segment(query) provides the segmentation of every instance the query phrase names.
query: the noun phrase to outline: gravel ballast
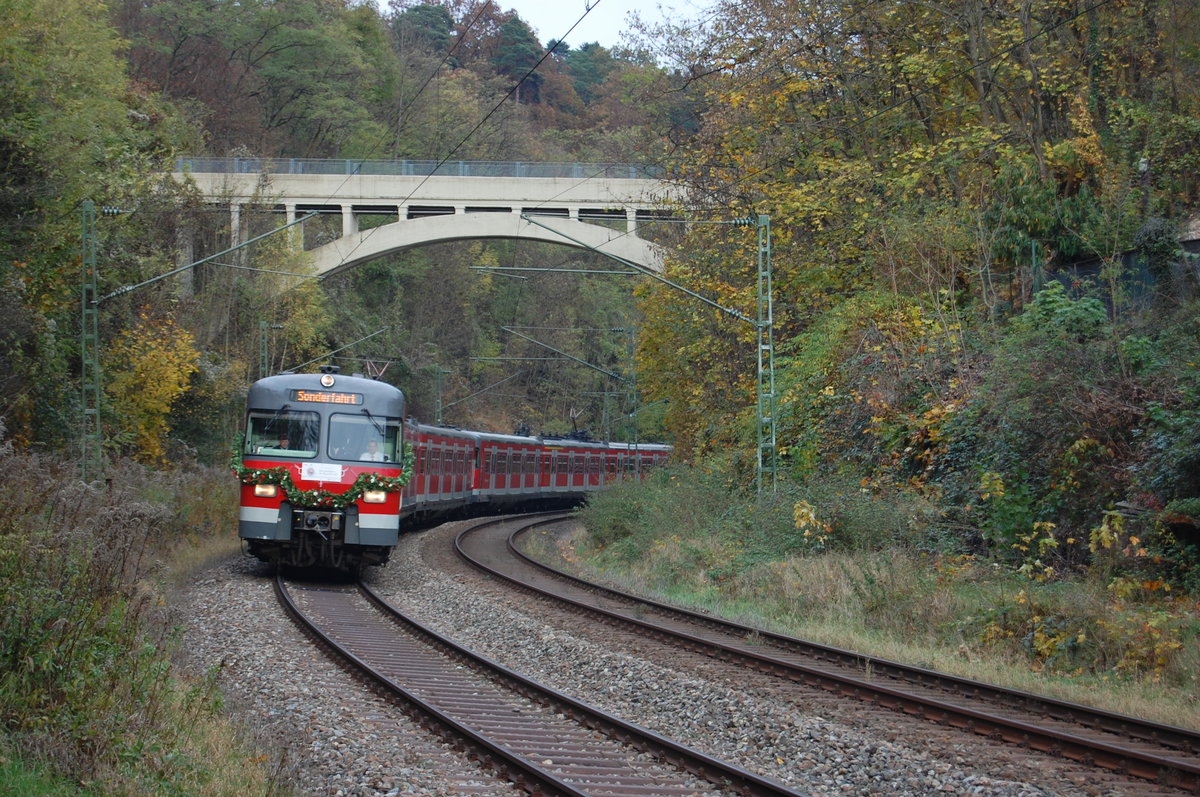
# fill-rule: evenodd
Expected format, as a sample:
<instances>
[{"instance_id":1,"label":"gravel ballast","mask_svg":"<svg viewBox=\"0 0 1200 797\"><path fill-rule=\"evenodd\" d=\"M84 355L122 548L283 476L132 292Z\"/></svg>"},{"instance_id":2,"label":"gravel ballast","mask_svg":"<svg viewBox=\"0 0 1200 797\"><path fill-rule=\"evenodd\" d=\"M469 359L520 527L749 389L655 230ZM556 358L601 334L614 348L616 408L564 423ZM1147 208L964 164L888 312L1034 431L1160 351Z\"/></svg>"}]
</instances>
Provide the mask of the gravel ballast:
<instances>
[{"instance_id":1,"label":"gravel ballast","mask_svg":"<svg viewBox=\"0 0 1200 797\"><path fill-rule=\"evenodd\" d=\"M920 731L920 726L844 722L829 700L814 701L815 710L803 710L799 702L741 684L734 669L727 678L677 664L672 658L617 644L606 631L583 633L578 619L544 621L537 605L525 595L468 574L431 568L422 555L423 546L448 545L460 523L404 537L386 568L372 570L367 581L401 610L494 660L618 716L804 792L826 795L1052 795L1120 794L1113 784L1088 779L1086 770L1048 766L1043 758L1002 751L994 756L969 742L939 744L936 733ZM303 795L486 794L514 793L477 765L360 686L297 631L274 602L270 569L240 556L205 571L184 593L185 651L190 667L198 673L218 668L217 680L231 709L251 728L273 767Z\"/></svg>"}]
</instances>

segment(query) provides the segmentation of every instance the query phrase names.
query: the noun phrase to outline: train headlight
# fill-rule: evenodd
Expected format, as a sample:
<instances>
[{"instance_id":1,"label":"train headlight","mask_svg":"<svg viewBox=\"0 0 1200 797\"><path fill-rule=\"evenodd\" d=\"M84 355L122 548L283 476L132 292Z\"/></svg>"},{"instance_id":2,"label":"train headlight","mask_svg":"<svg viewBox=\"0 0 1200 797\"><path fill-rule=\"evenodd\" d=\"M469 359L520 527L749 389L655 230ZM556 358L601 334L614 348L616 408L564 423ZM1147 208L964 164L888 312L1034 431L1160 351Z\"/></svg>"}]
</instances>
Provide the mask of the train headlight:
<instances>
[{"instance_id":1,"label":"train headlight","mask_svg":"<svg viewBox=\"0 0 1200 797\"><path fill-rule=\"evenodd\" d=\"M362 496L363 503L384 503L386 500L386 492L381 490L370 490L364 492Z\"/></svg>"},{"instance_id":2,"label":"train headlight","mask_svg":"<svg viewBox=\"0 0 1200 797\"><path fill-rule=\"evenodd\" d=\"M254 495L257 497L263 497L270 498L275 497L278 493L278 486L274 484L256 484L254 488Z\"/></svg>"}]
</instances>

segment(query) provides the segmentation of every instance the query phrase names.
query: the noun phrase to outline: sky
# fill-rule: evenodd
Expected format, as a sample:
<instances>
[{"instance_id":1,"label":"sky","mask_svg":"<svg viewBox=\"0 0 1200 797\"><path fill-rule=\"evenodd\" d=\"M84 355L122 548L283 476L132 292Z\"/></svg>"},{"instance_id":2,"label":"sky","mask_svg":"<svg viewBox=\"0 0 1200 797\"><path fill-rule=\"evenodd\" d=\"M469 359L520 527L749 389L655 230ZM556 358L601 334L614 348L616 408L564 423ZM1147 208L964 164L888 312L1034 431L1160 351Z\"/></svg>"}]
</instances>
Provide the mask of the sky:
<instances>
[{"instance_id":1,"label":"sky","mask_svg":"<svg viewBox=\"0 0 1200 797\"><path fill-rule=\"evenodd\" d=\"M658 0L494 0L502 10L515 10L521 18L532 27L543 45L552 40L565 40L573 49L590 42L597 42L609 49L621 43L621 35L628 27L626 19L630 11L638 10L644 19L655 22L661 21L662 15ZM680 17L695 18L700 14L701 0L670 0L670 4L675 6L674 13L667 9L675 22L681 21ZM571 34L566 34L585 11L589 2L593 8Z\"/></svg>"}]
</instances>

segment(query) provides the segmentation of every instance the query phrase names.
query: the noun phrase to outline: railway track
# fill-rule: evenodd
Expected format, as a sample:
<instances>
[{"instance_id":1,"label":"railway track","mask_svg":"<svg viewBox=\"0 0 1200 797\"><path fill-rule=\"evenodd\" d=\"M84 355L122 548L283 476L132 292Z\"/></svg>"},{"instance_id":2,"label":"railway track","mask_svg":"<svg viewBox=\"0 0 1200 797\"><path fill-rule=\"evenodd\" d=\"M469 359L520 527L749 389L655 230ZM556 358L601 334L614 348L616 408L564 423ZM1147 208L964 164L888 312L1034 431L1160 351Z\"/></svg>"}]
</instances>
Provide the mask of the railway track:
<instances>
[{"instance_id":1,"label":"railway track","mask_svg":"<svg viewBox=\"0 0 1200 797\"><path fill-rule=\"evenodd\" d=\"M426 727L447 737L528 793L542 795L793 795L797 792L628 723L532 681L469 650L404 616L363 584L349 586L305 585L276 578L275 589L281 604L302 629L385 696L418 717Z\"/></svg>"},{"instance_id":2,"label":"railway track","mask_svg":"<svg viewBox=\"0 0 1200 797\"><path fill-rule=\"evenodd\" d=\"M587 582L536 561L522 552L516 538L567 517L559 515L521 524L514 532L512 521L489 521L460 533L454 544L460 556L485 572L602 618L607 623L635 627L640 632L707 655L750 666L774 675L1033 750L1059 756L1185 792L1200 793L1200 733L957 677L812 643L674 607Z\"/></svg>"}]
</instances>

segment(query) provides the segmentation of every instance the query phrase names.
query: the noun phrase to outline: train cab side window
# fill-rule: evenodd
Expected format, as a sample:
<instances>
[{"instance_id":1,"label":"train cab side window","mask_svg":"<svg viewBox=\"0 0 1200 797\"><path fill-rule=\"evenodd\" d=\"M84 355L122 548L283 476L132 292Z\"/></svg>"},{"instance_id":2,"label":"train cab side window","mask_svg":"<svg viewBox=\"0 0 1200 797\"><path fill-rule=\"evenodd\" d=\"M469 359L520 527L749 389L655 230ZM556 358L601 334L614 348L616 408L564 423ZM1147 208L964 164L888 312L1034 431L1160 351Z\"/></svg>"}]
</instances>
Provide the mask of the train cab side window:
<instances>
[{"instance_id":1,"label":"train cab side window","mask_svg":"<svg viewBox=\"0 0 1200 797\"><path fill-rule=\"evenodd\" d=\"M251 409L248 414L245 450L245 455L255 455L312 458L316 456L319 448L320 414L308 411L268 411Z\"/></svg>"}]
</instances>

